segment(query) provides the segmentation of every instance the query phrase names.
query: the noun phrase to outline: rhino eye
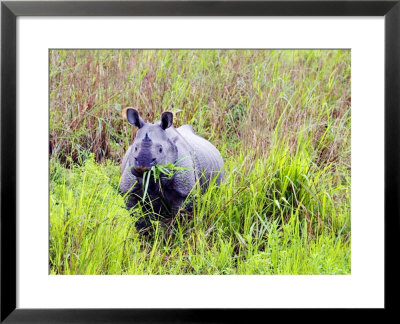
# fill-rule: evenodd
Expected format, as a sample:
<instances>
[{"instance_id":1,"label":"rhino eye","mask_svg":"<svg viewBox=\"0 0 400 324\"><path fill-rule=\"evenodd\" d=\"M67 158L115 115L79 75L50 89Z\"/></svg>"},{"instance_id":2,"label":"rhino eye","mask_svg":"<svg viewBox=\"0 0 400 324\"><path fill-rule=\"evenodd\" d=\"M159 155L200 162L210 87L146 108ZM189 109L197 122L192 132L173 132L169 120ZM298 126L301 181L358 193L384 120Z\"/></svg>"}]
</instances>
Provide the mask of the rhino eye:
<instances>
[{"instance_id":1,"label":"rhino eye","mask_svg":"<svg viewBox=\"0 0 400 324\"><path fill-rule=\"evenodd\" d=\"M135 151L139 150L137 149L139 148L135 147Z\"/></svg>"},{"instance_id":2,"label":"rhino eye","mask_svg":"<svg viewBox=\"0 0 400 324\"><path fill-rule=\"evenodd\" d=\"M162 148L159 148L159 153L163 152L162 151Z\"/></svg>"}]
</instances>

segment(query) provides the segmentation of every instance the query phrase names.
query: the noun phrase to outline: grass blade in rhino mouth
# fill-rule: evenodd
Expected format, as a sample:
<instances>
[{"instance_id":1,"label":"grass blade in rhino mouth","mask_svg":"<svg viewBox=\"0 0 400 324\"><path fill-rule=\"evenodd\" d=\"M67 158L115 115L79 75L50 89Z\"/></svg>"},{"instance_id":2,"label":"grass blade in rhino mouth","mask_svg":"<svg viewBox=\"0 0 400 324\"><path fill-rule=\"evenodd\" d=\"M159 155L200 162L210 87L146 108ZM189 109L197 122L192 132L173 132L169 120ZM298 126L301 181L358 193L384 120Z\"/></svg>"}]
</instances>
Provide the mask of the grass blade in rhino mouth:
<instances>
[{"instance_id":1,"label":"grass blade in rhino mouth","mask_svg":"<svg viewBox=\"0 0 400 324\"><path fill-rule=\"evenodd\" d=\"M163 165L159 164L154 165L150 169L143 172L143 194L142 201L144 201L148 191L150 180L152 177L155 183L158 181L164 180L163 175L166 176L166 180L170 180L176 173L176 172L185 170L186 171L194 171L194 169L187 168L178 166L173 163Z\"/></svg>"}]
</instances>

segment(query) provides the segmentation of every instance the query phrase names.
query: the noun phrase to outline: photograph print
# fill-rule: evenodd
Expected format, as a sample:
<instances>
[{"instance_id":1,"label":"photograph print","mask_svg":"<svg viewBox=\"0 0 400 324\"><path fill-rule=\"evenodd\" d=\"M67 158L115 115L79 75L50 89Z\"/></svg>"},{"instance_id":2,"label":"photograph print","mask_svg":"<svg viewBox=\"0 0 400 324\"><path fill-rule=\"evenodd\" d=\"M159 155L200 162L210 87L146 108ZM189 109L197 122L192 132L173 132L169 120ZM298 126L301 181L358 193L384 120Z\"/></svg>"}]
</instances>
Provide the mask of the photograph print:
<instances>
[{"instance_id":1,"label":"photograph print","mask_svg":"<svg viewBox=\"0 0 400 324\"><path fill-rule=\"evenodd\" d=\"M196 49L125 50L109 49L50 49L49 57L49 275L350 275L351 270L351 50Z\"/></svg>"}]
</instances>

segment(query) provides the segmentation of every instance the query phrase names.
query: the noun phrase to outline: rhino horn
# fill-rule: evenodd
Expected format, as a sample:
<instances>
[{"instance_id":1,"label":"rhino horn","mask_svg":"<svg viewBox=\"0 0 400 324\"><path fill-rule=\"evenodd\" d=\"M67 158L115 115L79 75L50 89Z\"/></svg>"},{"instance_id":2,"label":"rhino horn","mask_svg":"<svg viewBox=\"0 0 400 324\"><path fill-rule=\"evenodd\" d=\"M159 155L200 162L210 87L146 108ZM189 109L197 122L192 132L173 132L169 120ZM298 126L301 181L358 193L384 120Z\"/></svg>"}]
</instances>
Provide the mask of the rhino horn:
<instances>
[{"instance_id":1,"label":"rhino horn","mask_svg":"<svg viewBox=\"0 0 400 324\"><path fill-rule=\"evenodd\" d=\"M151 140L148 135L148 133L146 133L144 138L143 141L148 142L152 141Z\"/></svg>"}]
</instances>

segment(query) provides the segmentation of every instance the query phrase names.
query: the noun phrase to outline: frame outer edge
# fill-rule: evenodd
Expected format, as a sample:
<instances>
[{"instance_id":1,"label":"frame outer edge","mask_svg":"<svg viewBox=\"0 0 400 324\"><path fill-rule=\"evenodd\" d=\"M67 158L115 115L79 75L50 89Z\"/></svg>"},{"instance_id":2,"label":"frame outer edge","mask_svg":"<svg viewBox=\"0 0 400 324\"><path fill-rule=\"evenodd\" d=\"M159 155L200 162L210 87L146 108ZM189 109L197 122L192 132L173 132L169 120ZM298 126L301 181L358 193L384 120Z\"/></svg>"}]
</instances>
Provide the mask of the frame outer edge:
<instances>
[{"instance_id":1,"label":"frame outer edge","mask_svg":"<svg viewBox=\"0 0 400 324\"><path fill-rule=\"evenodd\" d=\"M311 0L239 0L234 1L218 0L198 0L142 1L72 1L5 1L10 9L18 16L111 16L110 12L115 16L383 16L395 5L397 0L357 0L353 1L339 0L325 0L321 1Z\"/></svg>"},{"instance_id":2,"label":"frame outer edge","mask_svg":"<svg viewBox=\"0 0 400 324\"><path fill-rule=\"evenodd\" d=\"M1 191L0 200L1 216L0 229L1 233L0 248L0 276L1 290L0 301L1 305L0 322L2 322L11 314L6 322L13 321L15 314L21 320L31 318L31 310L16 309L16 218L12 216L16 214L16 58L16 16L21 15L18 9L8 6L11 2L5 3L1 2L1 106L0 121L1 143L0 151L1 165ZM400 64L400 3L398 2L386 15L385 20L385 177L385 280L388 285L385 284L385 307L395 308L394 302L390 303L388 296L395 292L397 285L392 284L397 279L394 270L388 269L388 259L394 257L388 253L389 243L388 237L396 237L400 231L400 187L400 172L399 168L400 162ZM41 310L45 312L40 319L45 319L50 310ZM122 310L108 310L113 313ZM85 313L84 309L76 312Z\"/></svg>"},{"instance_id":3,"label":"frame outer edge","mask_svg":"<svg viewBox=\"0 0 400 324\"><path fill-rule=\"evenodd\" d=\"M397 248L393 246L393 238L398 238L400 235L400 152L400 1L389 11L385 18L385 126L385 143L384 147L385 171L384 179L385 185L385 198L384 202L385 216L385 308L395 309L399 306L393 299L399 292L395 290L399 283L399 278L389 260L393 259L393 255L399 254Z\"/></svg>"},{"instance_id":4,"label":"frame outer edge","mask_svg":"<svg viewBox=\"0 0 400 324\"><path fill-rule=\"evenodd\" d=\"M1 242L1 258L0 263L1 279L1 313L0 320L2 321L11 313L15 310L16 306L16 15L2 2L1 7L1 118L1 184Z\"/></svg>"}]
</instances>

